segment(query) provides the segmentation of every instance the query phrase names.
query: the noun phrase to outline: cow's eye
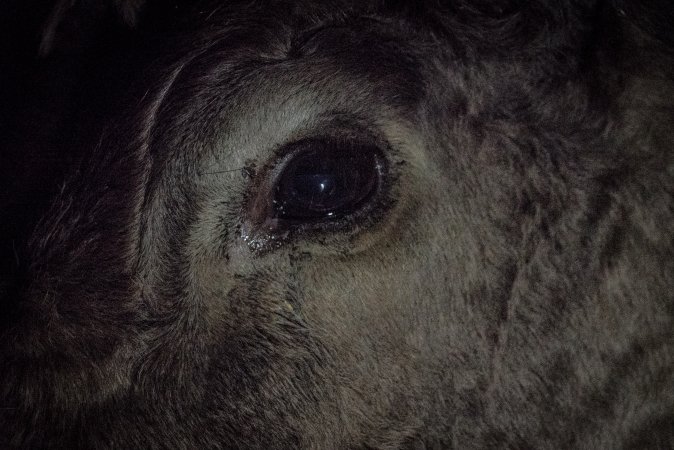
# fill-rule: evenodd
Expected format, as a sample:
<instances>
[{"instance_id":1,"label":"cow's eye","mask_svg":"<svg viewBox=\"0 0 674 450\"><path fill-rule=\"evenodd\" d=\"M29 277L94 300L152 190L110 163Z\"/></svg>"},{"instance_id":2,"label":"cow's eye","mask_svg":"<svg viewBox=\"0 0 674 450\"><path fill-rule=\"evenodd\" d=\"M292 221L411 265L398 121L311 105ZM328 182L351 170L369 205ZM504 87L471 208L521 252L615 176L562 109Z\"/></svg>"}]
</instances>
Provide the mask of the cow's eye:
<instances>
[{"instance_id":1,"label":"cow's eye","mask_svg":"<svg viewBox=\"0 0 674 450\"><path fill-rule=\"evenodd\" d=\"M300 144L298 149L292 153L277 177L273 193L273 205L274 215L280 219L297 222L337 219L354 213L367 203L378 190L382 173L382 161L378 148L373 145L366 145L345 141L339 142L313 141Z\"/></svg>"}]
</instances>

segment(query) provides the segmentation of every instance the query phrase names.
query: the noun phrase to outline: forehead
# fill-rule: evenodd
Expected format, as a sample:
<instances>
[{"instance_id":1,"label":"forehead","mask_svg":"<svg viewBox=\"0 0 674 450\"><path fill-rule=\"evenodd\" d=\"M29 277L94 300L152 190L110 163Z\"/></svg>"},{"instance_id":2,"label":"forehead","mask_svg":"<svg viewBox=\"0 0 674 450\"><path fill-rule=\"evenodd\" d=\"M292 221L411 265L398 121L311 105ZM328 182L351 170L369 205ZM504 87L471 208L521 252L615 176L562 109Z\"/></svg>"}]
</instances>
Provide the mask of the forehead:
<instances>
[{"instance_id":1,"label":"forehead","mask_svg":"<svg viewBox=\"0 0 674 450\"><path fill-rule=\"evenodd\" d=\"M153 156L160 159L172 156L206 154L215 147L221 154L226 147L235 148L239 161L250 152L243 148L249 145L271 148L305 129L332 121L355 122L365 125L384 122L412 120L424 96L424 59L419 56L419 46L412 45L401 24L365 17L355 17L350 20L328 21L315 24L288 24L275 17L267 19L249 14L233 18L219 10L219 20L209 16L208 22L216 25L183 35L181 45L184 50L173 64L157 113L156 122L159 129L150 150Z\"/></svg>"}]
</instances>

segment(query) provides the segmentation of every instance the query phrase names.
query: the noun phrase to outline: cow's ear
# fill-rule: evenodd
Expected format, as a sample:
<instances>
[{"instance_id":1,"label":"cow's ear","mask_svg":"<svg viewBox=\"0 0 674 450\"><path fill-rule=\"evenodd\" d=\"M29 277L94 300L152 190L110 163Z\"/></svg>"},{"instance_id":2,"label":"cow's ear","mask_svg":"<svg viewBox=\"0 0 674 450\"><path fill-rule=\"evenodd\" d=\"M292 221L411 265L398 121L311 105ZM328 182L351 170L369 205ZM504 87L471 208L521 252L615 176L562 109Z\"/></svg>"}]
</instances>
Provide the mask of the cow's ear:
<instances>
[{"instance_id":1,"label":"cow's ear","mask_svg":"<svg viewBox=\"0 0 674 450\"><path fill-rule=\"evenodd\" d=\"M120 25L131 27L135 25L146 0L57 0L54 5L43 28L39 50L40 55L45 56L57 50L68 52L74 48L80 48L96 38L103 25L113 21Z\"/></svg>"},{"instance_id":2,"label":"cow's ear","mask_svg":"<svg viewBox=\"0 0 674 450\"><path fill-rule=\"evenodd\" d=\"M620 17L625 21L633 25L641 31L645 35L657 40L666 46L670 51L674 50L674 3L670 0L646 0L642 1L622 0L613 0L614 7Z\"/></svg>"}]
</instances>

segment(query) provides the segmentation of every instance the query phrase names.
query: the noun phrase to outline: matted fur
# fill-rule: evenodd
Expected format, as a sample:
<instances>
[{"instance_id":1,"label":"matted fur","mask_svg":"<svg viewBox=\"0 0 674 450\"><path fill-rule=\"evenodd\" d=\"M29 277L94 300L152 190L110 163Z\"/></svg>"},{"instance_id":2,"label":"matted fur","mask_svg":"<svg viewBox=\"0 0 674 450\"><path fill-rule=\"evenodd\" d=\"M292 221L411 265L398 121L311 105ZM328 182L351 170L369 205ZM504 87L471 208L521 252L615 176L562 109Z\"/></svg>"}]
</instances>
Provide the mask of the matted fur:
<instances>
[{"instance_id":1,"label":"matted fur","mask_svg":"<svg viewBox=\"0 0 674 450\"><path fill-rule=\"evenodd\" d=\"M27 241L18 270L3 284L6 308L0 351L3 381L0 399L1 448L454 448L458 449L667 448L674 446L674 160L674 94L673 35L660 18L672 16L672 6L635 7L621 2L468 1L438 2L255 2L151 3L139 14L141 3L116 1L115 8L138 23L103 39L89 27L90 49L101 59L82 72L91 92L101 92L100 98L80 98L82 126L68 142L80 161ZM248 201L283 145L303 137L364 130L387 143L390 200L370 222L317 233L295 233L279 246L256 252L245 239ZM68 53L55 24L49 23L46 50ZM108 11L100 2L82 2L71 14L85 10ZM58 23L77 23L58 2Z\"/></svg>"}]
</instances>

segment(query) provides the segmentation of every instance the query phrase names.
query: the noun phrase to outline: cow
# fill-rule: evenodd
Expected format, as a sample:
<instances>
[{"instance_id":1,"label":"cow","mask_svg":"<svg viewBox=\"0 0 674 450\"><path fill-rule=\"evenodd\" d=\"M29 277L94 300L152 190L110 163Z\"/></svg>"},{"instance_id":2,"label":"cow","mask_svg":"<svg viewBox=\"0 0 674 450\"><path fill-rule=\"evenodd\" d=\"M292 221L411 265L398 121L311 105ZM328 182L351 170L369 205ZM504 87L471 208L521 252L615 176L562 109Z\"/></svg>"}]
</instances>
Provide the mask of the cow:
<instances>
[{"instance_id":1,"label":"cow","mask_svg":"<svg viewBox=\"0 0 674 450\"><path fill-rule=\"evenodd\" d=\"M53 184L44 207L34 206L3 244L0 424L1 448L182 448L443 449L674 448L674 113L674 7L667 2L503 0L403 1L138 1L57 1L40 20L42 61L78 63L56 77L77 100L46 113L60 139L48 161L68 161L61 170L44 163L32 182Z\"/></svg>"}]
</instances>

